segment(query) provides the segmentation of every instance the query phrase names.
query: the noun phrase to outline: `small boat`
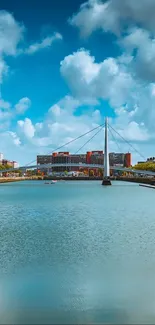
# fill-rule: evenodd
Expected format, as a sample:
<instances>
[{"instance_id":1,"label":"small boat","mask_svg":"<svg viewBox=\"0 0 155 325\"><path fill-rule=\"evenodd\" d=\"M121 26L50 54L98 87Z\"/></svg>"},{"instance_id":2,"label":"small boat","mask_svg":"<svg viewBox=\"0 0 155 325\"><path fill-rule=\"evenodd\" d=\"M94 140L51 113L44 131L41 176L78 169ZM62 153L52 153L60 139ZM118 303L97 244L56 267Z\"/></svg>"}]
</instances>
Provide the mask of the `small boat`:
<instances>
[{"instance_id":1,"label":"small boat","mask_svg":"<svg viewBox=\"0 0 155 325\"><path fill-rule=\"evenodd\" d=\"M52 180L51 184L54 184L58 182L56 180Z\"/></svg>"},{"instance_id":2,"label":"small boat","mask_svg":"<svg viewBox=\"0 0 155 325\"><path fill-rule=\"evenodd\" d=\"M45 182L44 184L49 184L49 182Z\"/></svg>"}]
</instances>

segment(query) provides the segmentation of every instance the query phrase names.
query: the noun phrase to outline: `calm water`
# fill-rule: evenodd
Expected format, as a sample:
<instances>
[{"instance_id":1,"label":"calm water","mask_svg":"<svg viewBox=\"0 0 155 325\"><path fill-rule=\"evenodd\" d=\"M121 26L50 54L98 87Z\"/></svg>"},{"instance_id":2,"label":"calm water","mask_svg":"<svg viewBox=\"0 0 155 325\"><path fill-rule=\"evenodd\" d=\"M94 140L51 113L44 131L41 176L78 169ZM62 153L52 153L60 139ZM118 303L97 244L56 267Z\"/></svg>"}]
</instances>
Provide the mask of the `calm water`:
<instances>
[{"instance_id":1,"label":"calm water","mask_svg":"<svg viewBox=\"0 0 155 325\"><path fill-rule=\"evenodd\" d=\"M45 185L44 182L37 181L0 185L0 323L15 324L38 323L42 324L55 323L135 323L155 323L155 200L155 190L140 187L134 184L122 183L115 182L113 187L102 187L99 182L59 182L54 185Z\"/></svg>"}]
</instances>

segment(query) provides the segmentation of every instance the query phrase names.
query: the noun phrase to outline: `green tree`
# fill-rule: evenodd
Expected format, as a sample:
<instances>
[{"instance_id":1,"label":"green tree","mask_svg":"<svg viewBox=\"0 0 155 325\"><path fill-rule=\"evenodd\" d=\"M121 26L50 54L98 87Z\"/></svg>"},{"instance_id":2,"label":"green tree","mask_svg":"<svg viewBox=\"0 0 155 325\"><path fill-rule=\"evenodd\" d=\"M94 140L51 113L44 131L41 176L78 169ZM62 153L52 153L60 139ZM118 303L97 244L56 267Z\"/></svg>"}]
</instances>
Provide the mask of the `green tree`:
<instances>
[{"instance_id":1,"label":"green tree","mask_svg":"<svg viewBox=\"0 0 155 325\"><path fill-rule=\"evenodd\" d=\"M89 170L89 176L92 177L94 176L94 171L93 170Z\"/></svg>"},{"instance_id":2,"label":"green tree","mask_svg":"<svg viewBox=\"0 0 155 325\"><path fill-rule=\"evenodd\" d=\"M103 170L104 169L100 168L98 170L99 175L102 176L103 176Z\"/></svg>"},{"instance_id":3,"label":"green tree","mask_svg":"<svg viewBox=\"0 0 155 325\"><path fill-rule=\"evenodd\" d=\"M145 163L140 163L135 165L133 168L137 170L142 170L153 171L154 173L155 169L155 163L153 162L143 162Z\"/></svg>"}]
</instances>

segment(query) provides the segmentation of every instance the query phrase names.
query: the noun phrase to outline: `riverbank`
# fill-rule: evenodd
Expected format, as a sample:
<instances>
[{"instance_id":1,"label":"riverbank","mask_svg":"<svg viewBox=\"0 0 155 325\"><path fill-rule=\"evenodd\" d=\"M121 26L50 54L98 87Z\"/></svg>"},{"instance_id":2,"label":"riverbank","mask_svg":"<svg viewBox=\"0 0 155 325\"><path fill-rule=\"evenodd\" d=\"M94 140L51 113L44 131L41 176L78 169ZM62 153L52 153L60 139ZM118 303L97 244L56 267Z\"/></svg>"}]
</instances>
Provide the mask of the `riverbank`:
<instances>
[{"instance_id":1,"label":"riverbank","mask_svg":"<svg viewBox=\"0 0 155 325\"><path fill-rule=\"evenodd\" d=\"M14 182L29 180L29 181L38 180L48 181L49 180L55 180L62 181L60 180L71 181L102 181L102 177L87 177L83 176L75 177L65 177L43 176L45 177L37 176L32 176L30 177L20 177L12 178L6 177L0 178L0 184ZM155 185L155 178L137 177L130 177L118 176L116 177L111 177L111 180L113 181L117 180L115 181L135 182L134 183L142 184Z\"/></svg>"},{"instance_id":2,"label":"riverbank","mask_svg":"<svg viewBox=\"0 0 155 325\"><path fill-rule=\"evenodd\" d=\"M0 184L13 182L17 182L21 181L30 180L30 178L28 177L17 177L13 178L7 177L1 177L0 180ZM36 179L38 179L37 177Z\"/></svg>"},{"instance_id":3,"label":"riverbank","mask_svg":"<svg viewBox=\"0 0 155 325\"><path fill-rule=\"evenodd\" d=\"M121 181L121 180L123 181L137 183L142 184L155 185L155 178L139 177L117 177L117 180Z\"/></svg>"},{"instance_id":4,"label":"riverbank","mask_svg":"<svg viewBox=\"0 0 155 325\"><path fill-rule=\"evenodd\" d=\"M139 177L130 177L118 176L116 177L111 177L111 180L114 181L121 181L132 182L142 184L155 185L155 178ZM102 177L86 177L82 176L76 177L51 177L53 176L47 177L48 176L44 177L44 180L58 180L75 181L94 181L92 180L96 181L98 180L102 181Z\"/></svg>"}]
</instances>

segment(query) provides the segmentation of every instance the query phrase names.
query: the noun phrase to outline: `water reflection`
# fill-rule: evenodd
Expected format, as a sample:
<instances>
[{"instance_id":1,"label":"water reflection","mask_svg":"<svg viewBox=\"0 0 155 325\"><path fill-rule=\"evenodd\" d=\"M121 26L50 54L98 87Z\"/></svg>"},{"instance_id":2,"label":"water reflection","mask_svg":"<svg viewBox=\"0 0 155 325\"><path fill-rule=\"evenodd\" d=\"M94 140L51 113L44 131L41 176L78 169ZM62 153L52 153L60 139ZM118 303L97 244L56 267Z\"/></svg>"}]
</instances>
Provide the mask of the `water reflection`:
<instances>
[{"instance_id":1,"label":"water reflection","mask_svg":"<svg viewBox=\"0 0 155 325\"><path fill-rule=\"evenodd\" d=\"M154 191L135 186L113 186L109 191L103 189L98 182L93 182L93 187L89 181L82 184L61 184L55 187L46 188L42 186L22 185L19 191L19 186L0 187L1 218L0 229L0 324L15 324L86 323L112 323L116 324L147 323L155 323L155 236L154 207L153 203ZM129 197L133 204L129 205Z\"/></svg>"}]
</instances>

